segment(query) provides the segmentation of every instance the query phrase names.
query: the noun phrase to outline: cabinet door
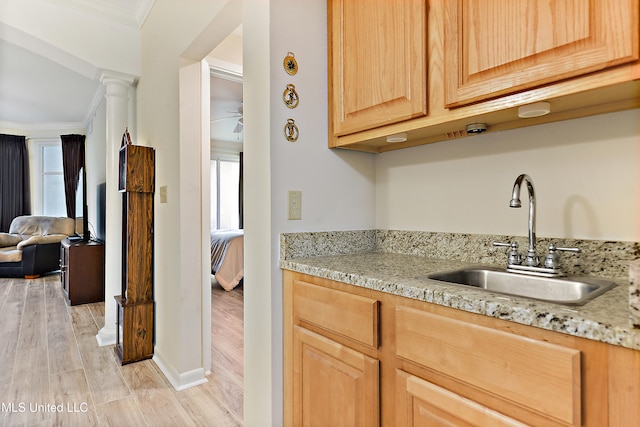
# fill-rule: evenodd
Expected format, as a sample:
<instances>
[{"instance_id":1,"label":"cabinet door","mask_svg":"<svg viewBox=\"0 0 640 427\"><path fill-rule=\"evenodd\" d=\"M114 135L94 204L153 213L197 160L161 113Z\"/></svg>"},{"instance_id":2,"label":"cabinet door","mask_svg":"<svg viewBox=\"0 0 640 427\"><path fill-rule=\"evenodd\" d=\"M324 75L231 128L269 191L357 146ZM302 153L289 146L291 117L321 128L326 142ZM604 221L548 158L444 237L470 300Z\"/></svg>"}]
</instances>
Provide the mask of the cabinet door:
<instances>
[{"instance_id":1,"label":"cabinet door","mask_svg":"<svg viewBox=\"0 0 640 427\"><path fill-rule=\"evenodd\" d=\"M348 0L330 0L328 4L329 34L329 105L333 110L330 116L335 137L419 116L426 115L426 2L422 0L373 0L364 2Z\"/></svg>"},{"instance_id":2,"label":"cabinet door","mask_svg":"<svg viewBox=\"0 0 640 427\"><path fill-rule=\"evenodd\" d=\"M379 425L379 386L378 361L301 327L295 326L294 330L293 343L294 350L293 365L294 376L293 399L293 426L338 426L345 427L354 426L367 427Z\"/></svg>"},{"instance_id":3,"label":"cabinet door","mask_svg":"<svg viewBox=\"0 0 640 427\"><path fill-rule=\"evenodd\" d=\"M474 387L560 421L567 425L580 426L582 409L581 354L578 350L520 336L455 319L399 305L396 309L396 353L399 357L461 381ZM533 395L530 390L537 390Z\"/></svg>"},{"instance_id":4,"label":"cabinet door","mask_svg":"<svg viewBox=\"0 0 640 427\"><path fill-rule=\"evenodd\" d=\"M634 61L639 58L639 25L638 0L574 0L552 1L524 0L453 0L445 2L445 70L447 107L457 106L527 89Z\"/></svg>"},{"instance_id":5,"label":"cabinet door","mask_svg":"<svg viewBox=\"0 0 640 427\"><path fill-rule=\"evenodd\" d=\"M527 425L484 406L408 373L398 370L396 378L396 397L397 401L396 414L396 427L409 426L413 427L422 426L450 426L465 427L469 426L516 427L523 427Z\"/></svg>"}]
</instances>

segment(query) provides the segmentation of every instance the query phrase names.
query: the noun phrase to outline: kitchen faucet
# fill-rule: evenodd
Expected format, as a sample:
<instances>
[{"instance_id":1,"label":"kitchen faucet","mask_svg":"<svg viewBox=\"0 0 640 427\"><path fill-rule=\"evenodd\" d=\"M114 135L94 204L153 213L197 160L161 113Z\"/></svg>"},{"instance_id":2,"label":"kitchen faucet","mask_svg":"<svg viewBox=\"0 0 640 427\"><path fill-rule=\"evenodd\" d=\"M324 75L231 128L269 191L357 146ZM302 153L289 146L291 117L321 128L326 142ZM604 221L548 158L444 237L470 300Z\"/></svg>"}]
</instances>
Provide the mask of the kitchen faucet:
<instances>
[{"instance_id":1,"label":"kitchen faucet","mask_svg":"<svg viewBox=\"0 0 640 427\"><path fill-rule=\"evenodd\" d=\"M537 267L540 263L536 251L535 215L535 194L533 182L530 176L526 174L522 174L517 177L513 187L512 196L510 203L510 207L515 208L520 208L521 206L520 195L522 182L526 181L529 197L528 237L528 247L527 254L525 258L525 265L533 267Z\"/></svg>"},{"instance_id":2,"label":"kitchen faucet","mask_svg":"<svg viewBox=\"0 0 640 427\"><path fill-rule=\"evenodd\" d=\"M522 204L520 198L521 189L523 181L526 182L529 196L528 239L528 248L526 256L524 260L524 265L521 265L522 259L518 251L518 242L513 242L509 243L497 242L492 243L495 246L504 246L510 248L508 259L508 266L507 271L512 272L537 275L548 277L558 276L563 274L560 270L560 261L557 251L565 251L577 253L582 251L578 248L563 248L550 244L548 248L549 252L544 258L544 265L540 266L540 260L536 252L535 212L536 214L535 192L533 182L530 176L526 174L522 174L517 177L513 187L511 200L509 206L513 208L520 208Z\"/></svg>"}]
</instances>

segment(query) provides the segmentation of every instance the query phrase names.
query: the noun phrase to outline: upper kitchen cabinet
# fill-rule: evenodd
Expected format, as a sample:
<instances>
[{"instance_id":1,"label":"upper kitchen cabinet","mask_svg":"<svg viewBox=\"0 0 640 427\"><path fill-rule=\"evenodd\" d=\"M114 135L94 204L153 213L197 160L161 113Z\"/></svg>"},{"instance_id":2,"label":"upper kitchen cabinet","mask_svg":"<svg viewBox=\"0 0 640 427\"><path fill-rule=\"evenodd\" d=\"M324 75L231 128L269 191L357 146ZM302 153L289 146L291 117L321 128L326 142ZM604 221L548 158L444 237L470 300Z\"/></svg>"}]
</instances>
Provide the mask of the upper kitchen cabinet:
<instances>
[{"instance_id":1,"label":"upper kitchen cabinet","mask_svg":"<svg viewBox=\"0 0 640 427\"><path fill-rule=\"evenodd\" d=\"M638 16L637 1L631 0L608 1L604 0L527 1L495 0L453 0L445 2L445 61L446 107L454 107L524 90L638 60Z\"/></svg>"},{"instance_id":2,"label":"upper kitchen cabinet","mask_svg":"<svg viewBox=\"0 0 640 427\"><path fill-rule=\"evenodd\" d=\"M577 0L555 1L525 0L426 0L362 1L328 0L329 126L329 146L377 153L468 136L467 125L484 124L488 133L640 107L640 0ZM519 109L541 101L549 104L549 114L533 117ZM390 143L386 137L406 133L406 141Z\"/></svg>"},{"instance_id":3,"label":"upper kitchen cabinet","mask_svg":"<svg viewBox=\"0 0 640 427\"><path fill-rule=\"evenodd\" d=\"M333 105L332 124L332 134L338 136L426 115L426 2L422 0L373 0L369 1L329 0L328 5L329 27L329 102Z\"/></svg>"}]
</instances>

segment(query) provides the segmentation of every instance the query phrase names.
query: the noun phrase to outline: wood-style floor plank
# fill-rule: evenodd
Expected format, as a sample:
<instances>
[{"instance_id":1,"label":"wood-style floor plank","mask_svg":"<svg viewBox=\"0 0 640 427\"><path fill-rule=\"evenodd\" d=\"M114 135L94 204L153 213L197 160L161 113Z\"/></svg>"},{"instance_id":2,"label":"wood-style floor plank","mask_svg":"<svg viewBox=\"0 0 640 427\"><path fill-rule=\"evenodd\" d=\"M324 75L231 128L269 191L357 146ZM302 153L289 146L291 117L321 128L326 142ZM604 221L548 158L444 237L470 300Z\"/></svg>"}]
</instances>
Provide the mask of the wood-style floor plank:
<instances>
[{"instance_id":1,"label":"wood-style floor plank","mask_svg":"<svg viewBox=\"0 0 640 427\"><path fill-rule=\"evenodd\" d=\"M0 353L0 394L5 405L12 403L18 412L0 412L0 427L24 425L42 427L65 426L193 426L238 427L243 425L243 285L227 292L212 282L212 364L207 383L179 392L174 389L152 359L121 366L115 354L113 346L99 347L95 336L104 323L104 302L68 307L61 288L59 273L33 280L0 278L0 334L4 348Z\"/></svg>"},{"instance_id":2,"label":"wood-style floor plank","mask_svg":"<svg viewBox=\"0 0 640 427\"><path fill-rule=\"evenodd\" d=\"M18 349L43 349L47 347L44 290L43 283L38 281L28 281L24 312L28 315L23 316L18 343Z\"/></svg>"},{"instance_id":3,"label":"wood-style floor plank","mask_svg":"<svg viewBox=\"0 0 640 427\"><path fill-rule=\"evenodd\" d=\"M51 276L47 276L45 290L46 316L46 329L49 354L49 367L50 375L62 372L83 369L82 362L79 351L78 346L67 305L65 301L62 289L58 281Z\"/></svg>"},{"instance_id":4,"label":"wood-style floor plank","mask_svg":"<svg viewBox=\"0 0 640 427\"><path fill-rule=\"evenodd\" d=\"M0 371L0 396L8 396L11 383L19 335L24 309L27 290L27 286L26 281L20 281L9 279L0 280L0 288L5 289L4 296L4 300L0 309L0 336L2 337L4 349L0 353L0 364L3 368ZM0 414L0 420L2 420L4 414Z\"/></svg>"},{"instance_id":5,"label":"wood-style floor plank","mask_svg":"<svg viewBox=\"0 0 640 427\"><path fill-rule=\"evenodd\" d=\"M116 362L113 346L98 347L95 336L88 336L78 337L78 343L89 387L91 391L95 404L98 405L120 399L130 396L130 391L124 379Z\"/></svg>"},{"instance_id":6,"label":"wood-style floor plank","mask_svg":"<svg viewBox=\"0 0 640 427\"><path fill-rule=\"evenodd\" d=\"M23 315L19 331L19 337L16 344L15 359L10 387L7 401L25 406L25 411L9 412L5 416L6 425L29 425L52 418L48 406L53 402L49 387L48 348L47 350L44 292L43 283L35 283L28 281Z\"/></svg>"},{"instance_id":7,"label":"wood-style floor plank","mask_svg":"<svg viewBox=\"0 0 640 427\"><path fill-rule=\"evenodd\" d=\"M131 396L126 398L120 399L96 406L96 411L99 423L102 426L111 426L144 427L149 426L145 420L133 396Z\"/></svg>"},{"instance_id":8,"label":"wood-style floor plank","mask_svg":"<svg viewBox=\"0 0 640 427\"><path fill-rule=\"evenodd\" d=\"M77 426L79 427L97 425L98 421L92 397L86 379L84 369L77 369L51 375L51 391L53 398L53 402L62 406L62 412L56 412L52 418L52 425Z\"/></svg>"},{"instance_id":9,"label":"wood-style floor plank","mask_svg":"<svg viewBox=\"0 0 640 427\"><path fill-rule=\"evenodd\" d=\"M242 426L242 419L238 420L236 416L228 411L222 404L212 404L212 401L218 401L209 389L211 385L205 384L200 386L187 389L178 393L176 397L191 419L194 425L198 426L207 427L212 426L212 420L216 420L215 427L238 427Z\"/></svg>"},{"instance_id":10,"label":"wood-style floor plank","mask_svg":"<svg viewBox=\"0 0 640 427\"><path fill-rule=\"evenodd\" d=\"M150 360L146 360L140 362L126 365L121 368L122 374L133 393L144 417L150 425L185 426L194 426L193 422L175 397L173 388L166 384L151 365L155 363Z\"/></svg>"}]
</instances>

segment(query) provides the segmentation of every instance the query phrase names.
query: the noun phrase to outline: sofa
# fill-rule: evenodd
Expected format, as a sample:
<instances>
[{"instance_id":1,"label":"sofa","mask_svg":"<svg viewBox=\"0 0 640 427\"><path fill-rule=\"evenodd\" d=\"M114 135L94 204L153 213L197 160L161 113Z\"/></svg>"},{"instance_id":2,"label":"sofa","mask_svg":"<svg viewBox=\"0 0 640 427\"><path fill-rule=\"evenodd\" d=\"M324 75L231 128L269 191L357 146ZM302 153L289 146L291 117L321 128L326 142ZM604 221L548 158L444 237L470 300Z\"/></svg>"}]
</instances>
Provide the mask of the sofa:
<instances>
[{"instance_id":1,"label":"sofa","mask_svg":"<svg viewBox=\"0 0 640 427\"><path fill-rule=\"evenodd\" d=\"M75 233L75 220L70 218L42 216L20 216L13 219L8 233L0 232L0 277L16 277L35 278L44 273L60 270L60 241Z\"/></svg>"}]
</instances>

